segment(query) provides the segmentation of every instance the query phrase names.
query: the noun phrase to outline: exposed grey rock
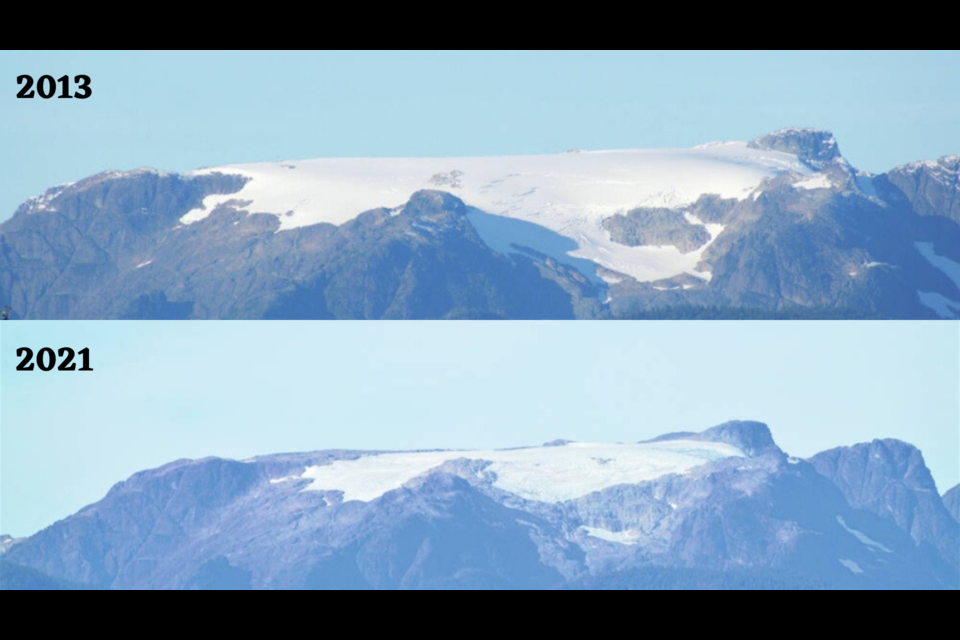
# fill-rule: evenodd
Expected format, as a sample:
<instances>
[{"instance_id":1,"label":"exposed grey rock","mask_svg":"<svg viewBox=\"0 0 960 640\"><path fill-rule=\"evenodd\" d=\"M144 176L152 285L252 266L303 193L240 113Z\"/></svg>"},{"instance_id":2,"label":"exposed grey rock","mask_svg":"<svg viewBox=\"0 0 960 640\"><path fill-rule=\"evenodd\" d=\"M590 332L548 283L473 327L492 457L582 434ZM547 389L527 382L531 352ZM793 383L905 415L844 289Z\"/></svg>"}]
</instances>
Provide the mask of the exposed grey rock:
<instances>
[{"instance_id":1,"label":"exposed grey rock","mask_svg":"<svg viewBox=\"0 0 960 640\"><path fill-rule=\"evenodd\" d=\"M942 497L944 505L953 518L959 522L960 522L960 485L956 485L951 489L944 493Z\"/></svg>"},{"instance_id":2,"label":"exposed grey rock","mask_svg":"<svg viewBox=\"0 0 960 640\"><path fill-rule=\"evenodd\" d=\"M753 421L730 421L707 430L697 436L700 440L719 442L730 444L738 448L748 455L757 456L768 453L778 454L782 453L776 445L768 426L764 423Z\"/></svg>"},{"instance_id":3,"label":"exposed grey rock","mask_svg":"<svg viewBox=\"0 0 960 640\"><path fill-rule=\"evenodd\" d=\"M658 442L674 440L699 440L725 443L735 446L749 456L758 456L766 453L781 454L773 439L768 426L764 423L753 421L730 421L708 429L701 433L687 432L678 432L663 434L646 442Z\"/></svg>"},{"instance_id":4,"label":"exposed grey rock","mask_svg":"<svg viewBox=\"0 0 960 640\"><path fill-rule=\"evenodd\" d=\"M920 451L911 445L891 438L822 452L809 460L816 470L836 485L854 508L867 510L891 522L908 533L918 544L931 546L954 567L960 568L960 524L950 515L941 498Z\"/></svg>"},{"instance_id":5,"label":"exposed grey rock","mask_svg":"<svg viewBox=\"0 0 960 640\"><path fill-rule=\"evenodd\" d=\"M684 254L704 246L709 240L710 236L705 226L694 224L687 220L681 211L677 210L657 208L637 208L623 215L616 215L603 220L603 227L615 242L631 246L674 246Z\"/></svg>"},{"instance_id":6,"label":"exposed grey rock","mask_svg":"<svg viewBox=\"0 0 960 640\"><path fill-rule=\"evenodd\" d=\"M49 201L55 211L27 209L3 226L0 235L0 296L7 296L20 317L158 319L246 318L563 318L600 313L597 287L570 268L548 260L496 254L483 243L467 219L462 201L437 190L418 192L397 216L383 209L367 212L339 227L324 224L277 234L278 220L270 215L241 213L226 206L212 212L206 219L185 227L178 220L206 194L239 184L221 184L215 176L189 180L153 173L137 173L72 186ZM150 214L129 213L130 202L150 201ZM151 194L181 194L178 200Z\"/></svg>"},{"instance_id":7,"label":"exposed grey rock","mask_svg":"<svg viewBox=\"0 0 960 640\"><path fill-rule=\"evenodd\" d=\"M941 216L960 223L960 155L941 157L938 161L927 161L912 163L898 167L876 178L874 182L882 195L886 198L894 201L899 198L904 199L916 213L923 216Z\"/></svg>"},{"instance_id":8,"label":"exposed grey rock","mask_svg":"<svg viewBox=\"0 0 960 640\"><path fill-rule=\"evenodd\" d=\"M821 168L829 162L842 157L835 137L831 132L819 129L792 127L779 130L759 137L748 143L749 147L783 152L795 155L815 168Z\"/></svg>"}]
</instances>

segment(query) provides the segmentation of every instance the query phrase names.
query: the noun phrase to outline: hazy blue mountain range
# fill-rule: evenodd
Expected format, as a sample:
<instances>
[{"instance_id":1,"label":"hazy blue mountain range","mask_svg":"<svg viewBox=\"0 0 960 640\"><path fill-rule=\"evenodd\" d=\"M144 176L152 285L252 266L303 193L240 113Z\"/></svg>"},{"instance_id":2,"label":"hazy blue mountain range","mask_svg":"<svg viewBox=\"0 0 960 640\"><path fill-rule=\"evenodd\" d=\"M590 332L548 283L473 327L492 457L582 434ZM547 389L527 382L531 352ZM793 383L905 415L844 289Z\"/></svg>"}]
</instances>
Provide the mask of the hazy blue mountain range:
<instances>
[{"instance_id":1,"label":"hazy blue mountain range","mask_svg":"<svg viewBox=\"0 0 960 640\"><path fill-rule=\"evenodd\" d=\"M65 585L89 588L252 589L591 588L960 588L960 525L947 511L916 448L897 440L882 440L824 452L804 461L782 452L763 423L734 421L697 433L679 433L636 444L592 444L557 441L538 447L497 451L339 452L270 455L243 461L218 459L184 460L137 474L113 487L102 500L10 547L0 562L0 579L8 589Z\"/></svg>"},{"instance_id":2,"label":"hazy blue mountain range","mask_svg":"<svg viewBox=\"0 0 960 640\"><path fill-rule=\"evenodd\" d=\"M107 172L49 190L23 204L0 228L0 306L11 305L14 318L121 318L144 319L233 318L620 318L721 317L958 318L960 309L960 155L909 164L879 175L864 174L849 165L831 133L810 129L785 129L747 143L714 143L690 149L587 152L576 150L557 155L487 158L330 159L223 166L178 175L149 169Z\"/></svg>"}]
</instances>

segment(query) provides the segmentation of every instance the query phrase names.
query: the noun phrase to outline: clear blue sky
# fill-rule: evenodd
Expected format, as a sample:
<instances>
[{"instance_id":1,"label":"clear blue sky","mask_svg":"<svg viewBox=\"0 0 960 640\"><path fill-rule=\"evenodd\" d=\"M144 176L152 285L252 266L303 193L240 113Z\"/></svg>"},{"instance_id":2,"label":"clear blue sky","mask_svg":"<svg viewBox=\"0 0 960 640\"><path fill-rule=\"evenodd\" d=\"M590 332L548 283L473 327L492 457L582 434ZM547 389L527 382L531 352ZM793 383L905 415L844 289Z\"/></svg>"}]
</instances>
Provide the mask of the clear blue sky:
<instances>
[{"instance_id":1,"label":"clear blue sky","mask_svg":"<svg viewBox=\"0 0 960 640\"><path fill-rule=\"evenodd\" d=\"M689 146L715 140L745 140L787 125L817 126L834 131L846 156L856 166L876 173L906 162L960 152L960 51L834 52L79 52L1 51L0 68L0 221L10 216L19 203L51 186L107 170L148 166L177 171L225 163L335 156L414 156L554 153L575 147L586 149ZM16 100L19 74L90 75L93 94L89 100Z\"/></svg>"},{"instance_id":2,"label":"clear blue sky","mask_svg":"<svg viewBox=\"0 0 960 640\"><path fill-rule=\"evenodd\" d=\"M635 441L671 431L703 429L730 419L756 419L769 423L779 444L792 455L807 456L824 449L889 436L919 445L942 491L960 481L960 323L926 322L76 322L0 322L0 531L18 535L31 533L102 497L111 486L135 472L181 458L214 455L242 459L259 454L339 448L490 448L537 444L558 438L586 441ZM15 372L17 346L91 348L93 373Z\"/></svg>"}]
</instances>

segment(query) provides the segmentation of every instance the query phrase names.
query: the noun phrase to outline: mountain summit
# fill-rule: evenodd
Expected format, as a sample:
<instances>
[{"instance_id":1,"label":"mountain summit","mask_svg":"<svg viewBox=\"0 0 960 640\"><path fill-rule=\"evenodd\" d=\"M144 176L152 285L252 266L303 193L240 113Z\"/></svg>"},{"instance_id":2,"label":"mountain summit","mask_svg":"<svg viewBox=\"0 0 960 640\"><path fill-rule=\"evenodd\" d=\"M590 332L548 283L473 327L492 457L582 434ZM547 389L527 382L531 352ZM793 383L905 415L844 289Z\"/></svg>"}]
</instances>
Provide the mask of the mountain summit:
<instances>
[{"instance_id":1,"label":"mountain summit","mask_svg":"<svg viewBox=\"0 0 960 640\"><path fill-rule=\"evenodd\" d=\"M945 500L941 498L921 453L916 447L898 440L884 439L848 447L839 448L820 453L809 460L816 470L834 483L853 507L869 511L908 532L918 545L931 546L954 566L960 567L960 532Z\"/></svg>"},{"instance_id":2,"label":"mountain summit","mask_svg":"<svg viewBox=\"0 0 960 640\"><path fill-rule=\"evenodd\" d=\"M10 304L15 318L592 318L709 317L960 318L960 158L909 164L877 177L855 170L842 156L832 133L791 127L744 142L709 143L690 149L579 151L549 155L472 158L347 158L227 165L177 175L148 169L105 173L51 189L23 204L0 228L0 307Z\"/></svg>"},{"instance_id":3,"label":"mountain summit","mask_svg":"<svg viewBox=\"0 0 960 640\"><path fill-rule=\"evenodd\" d=\"M841 154L835 137L831 132L819 129L791 127L779 130L759 137L748 143L748 148L777 151L793 155L814 168L823 168L828 162L841 158Z\"/></svg>"}]
</instances>

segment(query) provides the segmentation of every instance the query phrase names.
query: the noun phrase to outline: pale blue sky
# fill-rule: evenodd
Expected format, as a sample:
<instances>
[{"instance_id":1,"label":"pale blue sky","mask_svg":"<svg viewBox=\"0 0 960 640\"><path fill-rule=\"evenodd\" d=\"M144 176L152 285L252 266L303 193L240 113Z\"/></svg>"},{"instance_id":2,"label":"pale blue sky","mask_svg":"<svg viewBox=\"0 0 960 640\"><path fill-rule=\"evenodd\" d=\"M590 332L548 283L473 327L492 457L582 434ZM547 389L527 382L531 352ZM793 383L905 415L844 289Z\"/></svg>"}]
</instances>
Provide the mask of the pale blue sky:
<instances>
[{"instance_id":1,"label":"pale blue sky","mask_svg":"<svg viewBox=\"0 0 960 640\"><path fill-rule=\"evenodd\" d=\"M906 162L960 152L960 51L836 52L83 52L1 51L0 62L0 221L10 216L20 202L50 186L108 170L148 166L177 171L224 163L339 156L497 155L560 152L575 147L587 149L689 146L715 140L745 140L787 125L815 126L834 130L844 154L856 166L876 173ZM88 100L15 99L20 74L90 75L93 94Z\"/></svg>"},{"instance_id":2,"label":"pale blue sky","mask_svg":"<svg viewBox=\"0 0 960 640\"><path fill-rule=\"evenodd\" d=\"M537 444L558 438L586 441L636 441L670 431L701 430L732 418L767 421L782 449L805 457L827 448L892 436L921 447L942 492L960 480L960 323L934 322L170 322L67 322L0 322L0 532L27 535L101 498L115 481L179 458L213 455L242 459L259 454L339 448L495 448ZM19 346L91 348L93 373L16 372L15 350Z\"/></svg>"}]
</instances>

